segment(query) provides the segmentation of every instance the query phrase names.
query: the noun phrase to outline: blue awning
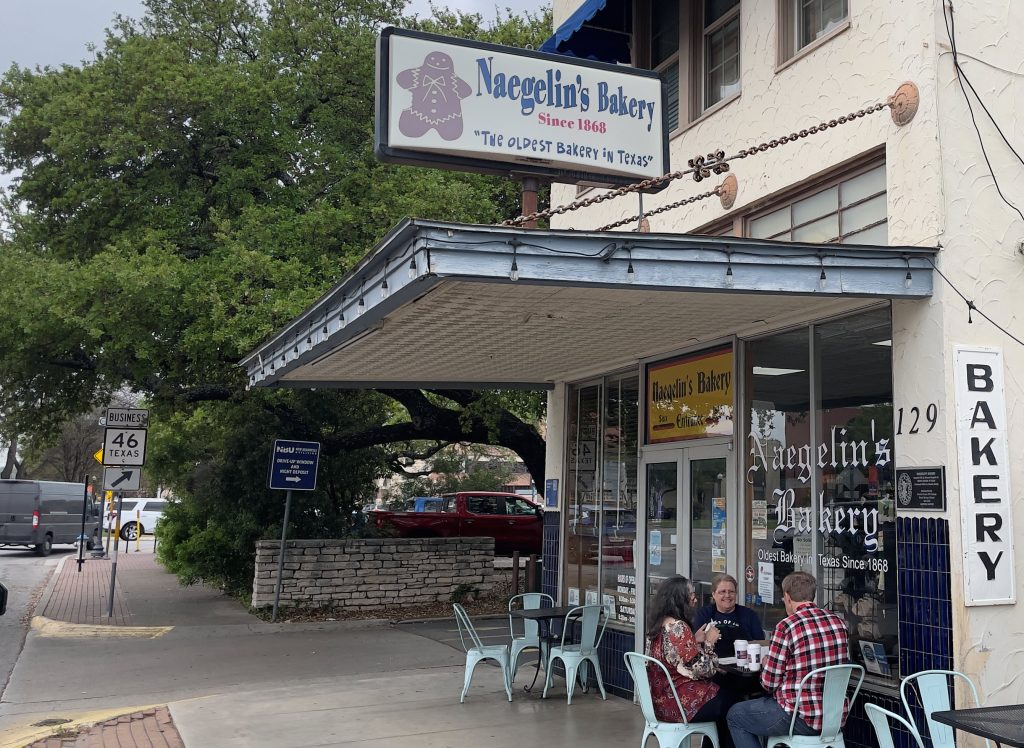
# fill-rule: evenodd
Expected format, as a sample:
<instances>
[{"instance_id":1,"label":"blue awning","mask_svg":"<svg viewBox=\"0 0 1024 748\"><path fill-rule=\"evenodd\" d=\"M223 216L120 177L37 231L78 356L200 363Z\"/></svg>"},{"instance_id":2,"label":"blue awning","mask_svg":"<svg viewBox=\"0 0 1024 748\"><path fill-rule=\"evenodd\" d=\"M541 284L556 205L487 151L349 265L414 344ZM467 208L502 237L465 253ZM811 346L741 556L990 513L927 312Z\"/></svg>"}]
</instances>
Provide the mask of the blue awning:
<instances>
[{"instance_id":1,"label":"blue awning","mask_svg":"<svg viewBox=\"0 0 1024 748\"><path fill-rule=\"evenodd\" d=\"M609 25L587 24L595 19L606 7L608 0L585 0L580 6L555 32L539 49L544 52L572 56L612 63L629 63L631 59L629 46L630 36L627 30L618 28L619 23Z\"/></svg>"}]
</instances>

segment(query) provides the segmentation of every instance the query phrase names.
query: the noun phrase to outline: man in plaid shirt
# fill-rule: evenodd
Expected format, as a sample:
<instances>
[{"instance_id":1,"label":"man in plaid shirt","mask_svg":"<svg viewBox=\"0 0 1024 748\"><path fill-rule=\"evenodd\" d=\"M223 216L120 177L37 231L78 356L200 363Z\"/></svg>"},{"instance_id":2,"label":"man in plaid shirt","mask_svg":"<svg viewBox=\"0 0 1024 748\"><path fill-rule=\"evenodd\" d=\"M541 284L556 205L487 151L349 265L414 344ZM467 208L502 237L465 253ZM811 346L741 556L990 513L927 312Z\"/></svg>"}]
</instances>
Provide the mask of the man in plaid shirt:
<instances>
[{"instance_id":1,"label":"man in plaid shirt","mask_svg":"<svg viewBox=\"0 0 1024 748\"><path fill-rule=\"evenodd\" d=\"M727 720L736 748L761 748L761 736L789 735L791 720L795 735L814 735L821 731L823 710L822 705L824 677L817 677L807 682L798 706L796 700L798 686L804 675L817 668L849 663L849 644L846 623L841 617L815 606L816 583L814 577L805 572L794 572L783 579L782 588L787 617L776 626L767 655L763 658L762 685L769 696L738 703L728 713ZM792 720L795 709L798 719Z\"/></svg>"}]
</instances>

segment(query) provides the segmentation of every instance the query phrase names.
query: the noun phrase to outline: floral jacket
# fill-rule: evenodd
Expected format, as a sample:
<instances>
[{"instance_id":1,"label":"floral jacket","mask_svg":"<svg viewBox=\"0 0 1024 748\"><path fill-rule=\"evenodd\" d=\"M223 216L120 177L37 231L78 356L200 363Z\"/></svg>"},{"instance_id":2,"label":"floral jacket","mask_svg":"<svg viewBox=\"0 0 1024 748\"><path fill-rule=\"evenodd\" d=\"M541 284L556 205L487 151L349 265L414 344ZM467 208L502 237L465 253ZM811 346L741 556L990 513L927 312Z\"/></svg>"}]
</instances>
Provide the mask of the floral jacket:
<instances>
[{"instance_id":1,"label":"floral jacket","mask_svg":"<svg viewBox=\"0 0 1024 748\"><path fill-rule=\"evenodd\" d=\"M718 660L713 650L699 644L688 626L682 620L666 619L660 636L647 642L647 654L663 663L670 672L687 720L692 720L698 711L718 693L719 686L709 680L718 669ZM659 721L672 722L682 722L681 716L672 694L671 686L660 669L650 665L649 672L655 712Z\"/></svg>"}]
</instances>

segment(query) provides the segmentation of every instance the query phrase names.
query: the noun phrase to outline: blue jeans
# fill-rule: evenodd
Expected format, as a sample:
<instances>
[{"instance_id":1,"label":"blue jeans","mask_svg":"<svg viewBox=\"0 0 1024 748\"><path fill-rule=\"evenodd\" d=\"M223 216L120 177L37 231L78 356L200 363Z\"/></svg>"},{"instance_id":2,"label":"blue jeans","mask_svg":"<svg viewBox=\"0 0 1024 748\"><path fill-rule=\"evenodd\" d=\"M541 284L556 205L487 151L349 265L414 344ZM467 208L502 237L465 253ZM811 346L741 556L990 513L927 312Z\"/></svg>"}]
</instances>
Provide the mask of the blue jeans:
<instances>
[{"instance_id":1,"label":"blue jeans","mask_svg":"<svg viewBox=\"0 0 1024 748\"><path fill-rule=\"evenodd\" d=\"M731 708L726 718L729 730L736 748L762 748L761 736L775 736L788 735L793 715L785 711L774 698L766 697L739 702ZM815 735L816 731L807 726L801 718L797 717L793 724L793 733L797 735Z\"/></svg>"}]
</instances>

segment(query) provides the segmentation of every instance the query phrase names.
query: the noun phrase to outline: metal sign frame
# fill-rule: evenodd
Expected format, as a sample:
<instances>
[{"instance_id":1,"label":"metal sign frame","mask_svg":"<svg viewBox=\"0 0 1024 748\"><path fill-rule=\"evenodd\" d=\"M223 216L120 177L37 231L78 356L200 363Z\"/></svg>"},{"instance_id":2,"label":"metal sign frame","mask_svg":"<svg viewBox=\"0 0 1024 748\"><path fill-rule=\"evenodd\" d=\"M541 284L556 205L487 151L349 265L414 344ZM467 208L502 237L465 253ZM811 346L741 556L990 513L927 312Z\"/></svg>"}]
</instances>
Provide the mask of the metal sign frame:
<instances>
[{"instance_id":1,"label":"metal sign frame","mask_svg":"<svg viewBox=\"0 0 1024 748\"><path fill-rule=\"evenodd\" d=\"M275 440L270 465L268 488L275 490L291 490L310 491L315 490L320 448L320 442L313 442L286 440Z\"/></svg>"}]
</instances>

